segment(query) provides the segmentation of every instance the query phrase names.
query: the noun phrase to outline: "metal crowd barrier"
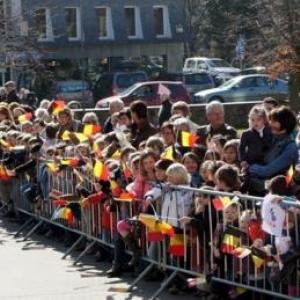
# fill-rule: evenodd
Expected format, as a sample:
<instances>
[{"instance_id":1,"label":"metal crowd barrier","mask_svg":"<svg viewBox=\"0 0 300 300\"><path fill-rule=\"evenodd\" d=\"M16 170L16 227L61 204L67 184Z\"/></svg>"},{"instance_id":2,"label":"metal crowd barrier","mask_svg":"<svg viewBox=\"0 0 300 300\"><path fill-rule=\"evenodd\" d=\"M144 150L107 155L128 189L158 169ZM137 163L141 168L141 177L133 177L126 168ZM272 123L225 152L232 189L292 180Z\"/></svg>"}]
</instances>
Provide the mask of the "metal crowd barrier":
<instances>
[{"instance_id":1,"label":"metal crowd barrier","mask_svg":"<svg viewBox=\"0 0 300 300\"><path fill-rule=\"evenodd\" d=\"M218 268L212 273L216 244L215 230L219 225L213 226L213 223L220 224L226 213L223 209L216 213L211 200L207 205L209 222L206 230L196 230L189 226L183 226L179 234L183 235L179 246L183 246L179 254L170 253L170 237L166 235L157 241L147 241L147 234L149 230L146 226L142 226L142 231L138 238L143 253L142 258L149 264L129 287L126 292L132 292L134 288L151 270L153 265L166 272L167 276L159 288L150 299L155 299L177 275L185 280L190 277L198 278L198 283L205 283L209 273L212 285L224 284L240 293L247 291L262 293L284 299L294 299L299 296L299 263L297 259L295 285L296 295L292 296L288 295L289 285L270 279L271 268L265 258L260 268L253 267L251 256L241 259L236 258L229 254L221 254L222 258ZM90 241L87 246L74 261L75 265L97 242L109 248L114 248L113 241L116 234L116 223L125 217L134 218L134 207L139 201L119 203L116 198L104 202L88 203L78 196L76 189L78 182L71 166L58 173L49 173L48 184L48 197L35 203L29 202L20 191L20 187L27 183L26 177L16 178L12 181L14 202L16 210L29 216L29 218L16 233L16 238L27 227L35 221L33 226L24 237L24 241L43 224L48 223L78 234L79 238L66 251L62 259L67 257L78 244L84 239ZM260 210L256 204L262 202L263 198L246 195L183 187L179 186L169 186L163 190L162 199L169 193L169 197L173 197L174 190L183 193L190 193L192 206L195 210L199 196L209 196L210 198L229 197L233 202L240 225L243 212L249 210L249 213ZM91 193L94 180L92 175L85 170L80 170L86 179L83 184ZM155 208L155 216L159 221L167 217L161 215L161 202L157 201ZM299 244L298 215L294 212L294 225L296 229L296 244ZM104 214L109 215L109 229L107 224L103 224ZM108 211L107 208L112 206L118 209ZM300 206L296 203L288 202L289 205ZM77 212L68 209L73 205ZM181 215L175 220L179 225ZM252 246L248 239L246 246ZM177 199L173 198L175 206ZM177 197L181 193L175 193Z\"/></svg>"}]
</instances>

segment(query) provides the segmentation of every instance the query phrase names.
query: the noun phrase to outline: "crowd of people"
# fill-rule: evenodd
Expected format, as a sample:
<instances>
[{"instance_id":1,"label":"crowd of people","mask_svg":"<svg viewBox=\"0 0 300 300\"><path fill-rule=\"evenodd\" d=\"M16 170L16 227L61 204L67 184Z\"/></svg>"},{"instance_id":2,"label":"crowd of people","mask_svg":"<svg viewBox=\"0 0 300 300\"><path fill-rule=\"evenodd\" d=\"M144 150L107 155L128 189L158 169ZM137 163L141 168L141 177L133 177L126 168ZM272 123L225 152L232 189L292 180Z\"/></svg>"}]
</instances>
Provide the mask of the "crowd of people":
<instances>
[{"instance_id":1,"label":"crowd of people","mask_svg":"<svg viewBox=\"0 0 300 300\"><path fill-rule=\"evenodd\" d=\"M5 208L5 216L15 218L14 199L20 191L30 204L51 200L53 196L47 187L50 174L54 172L60 173L63 168L49 169L49 161L58 164L63 160L77 159L78 163L72 167L77 178L76 193L86 199L102 199L102 203L110 208L101 215L104 224L108 213L113 212L111 198L120 196L121 192L130 192L140 205L136 213L152 214L156 201L161 198L161 218L172 226L175 232L183 232L183 228L195 228L199 234L199 242L203 244L202 233L214 232L214 240L202 246L213 250L213 260L206 264L211 266L209 273L221 276L223 258L234 254L222 250L222 239L227 225L238 227L246 233L247 245L262 250L275 265L283 266L289 253L296 251L298 240L297 215L285 220L282 231L289 232L283 235L286 239L272 239L272 233L262 227L260 210L233 201L221 211L212 206L212 211L208 214L208 205L212 199L208 194L195 197L192 191L175 191L177 201L175 206L171 196L162 192L168 185L197 188L201 190L248 194L253 196L266 197L271 194L276 196L272 201L280 205L284 196L298 198L300 190L299 177L300 173L297 128L299 119L287 106L281 106L274 98L267 98L250 110L248 118L249 128L240 132L225 122L224 105L216 100L208 103L205 109L207 124L197 124L190 119L190 107L184 102L169 103L167 95L162 95L162 105L158 115L160 125L156 126L149 121L147 104L137 99L127 108L119 98L111 102L109 108L109 117L101 123L95 112L85 112L81 120L75 119L72 111L61 101L42 100L35 111L31 106L22 104L12 83L7 82L0 107L0 142L1 146L0 199ZM141 248L134 234L135 224L126 211L121 209L120 220L114 225L103 226L101 238L109 243L110 229L115 226L117 232L114 241L113 267L107 273L107 277L121 276L123 272L134 269L140 262ZM239 296L231 286L216 283L212 283L209 299L232 299ZM298 296L299 288L291 278L299 271L294 269L285 278L283 291L291 296ZM89 189L83 186L78 168L89 169L95 178ZM95 170L96 162L101 162L109 171L105 178ZM175 281L169 292L176 293L183 292L183 284ZM124 254L124 244L133 252L129 262ZM27 183L21 185L19 179L26 173ZM97 248L97 256L102 259L105 253ZM112 180L119 186L118 192L112 189ZM279 282L270 282L270 286L277 288ZM54 232L53 228L47 228L47 236ZM293 262L300 256L293 255ZM257 229L253 235L254 223Z\"/></svg>"}]
</instances>

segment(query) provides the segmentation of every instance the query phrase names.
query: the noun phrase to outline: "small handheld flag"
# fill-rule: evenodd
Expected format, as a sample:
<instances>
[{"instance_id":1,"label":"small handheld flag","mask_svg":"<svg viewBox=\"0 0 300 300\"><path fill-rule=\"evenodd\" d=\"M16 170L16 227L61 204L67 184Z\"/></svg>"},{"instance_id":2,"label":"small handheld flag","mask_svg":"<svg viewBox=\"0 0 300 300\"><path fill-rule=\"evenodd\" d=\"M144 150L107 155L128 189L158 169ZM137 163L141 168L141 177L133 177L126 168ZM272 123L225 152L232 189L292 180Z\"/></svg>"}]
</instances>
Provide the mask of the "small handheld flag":
<instances>
[{"instance_id":1,"label":"small handheld flag","mask_svg":"<svg viewBox=\"0 0 300 300\"><path fill-rule=\"evenodd\" d=\"M95 177L100 180L107 181L109 180L109 171L106 165L102 162L97 159L96 158L93 170L94 174Z\"/></svg>"},{"instance_id":2,"label":"small handheld flag","mask_svg":"<svg viewBox=\"0 0 300 300\"><path fill-rule=\"evenodd\" d=\"M216 211L220 211L226 208L230 205L231 205L232 202L229 197L218 197L220 198L216 198L212 200L213 204L214 207Z\"/></svg>"},{"instance_id":3,"label":"small handheld flag","mask_svg":"<svg viewBox=\"0 0 300 300\"><path fill-rule=\"evenodd\" d=\"M198 136L189 132L182 131L181 134L181 143L183 147L190 147L190 148L194 147L197 140L198 140Z\"/></svg>"},{"instance_id":4,"label":"small handheld flag","mask_svg":"<svg viewBox=\"0 0 300 300\"><path fill-rule=\"evenodd\" d=\"M184 256L185 252L184 241L184 234L175 234L174 236L170 238L169 253L174 256Z\"/></svg>"},{"instance_id":5,"label":"small handheld flag","mask_svg":"<svg viewBox=\"0 0 300 300\"><path fill-rule=\"evenodd\" d=\"M101 127L100 125L86 124L85 126L84 124L83 133L84 135L89 136L93 135L100 132L101 131Z\"/></svg>"},{"instance_id":6,"label":"small handheld flag","mask_svg":"<svg viewBox=\"0 0 300 300\"><path fill-rule=\"evenodd\" d=\"M60 100L55 100L53 101L52 101L48 109L49 114L53 114L55 115L60 111L66 108L66 103L64 101Z\"/></svg>"},{"instance_id":7,"label":"small handheld flag","mask_svg":"<svg viewBox=\"0 0 300 300\"><path fill-rule=\"evenodd\" d=\"M171 147L166 148L164 152L161 155L161 159L163 160L167 160L174 161L174 150L173 146L169 146Z\"/></svg>"},{"instance_id":8,"label":"small handheld flag","mask_svg":"<svg viewBox=\"0 0 300 300\"><path fill-rule=\"evenodd\" d=\"M254 264L257 269L258 269L264 264L265 256L266 258L266 253L262 250L259 249L255 247L252 247L251 250L251 256Z\"/></svg>"},{"instance_id":9,"label":"small handheld flag","mask_svg":"<svg viewBox=\"0 0 300 300\"><path fill-rule=\"evenodd\" d=\"M286 177L286 183L288 186L291 182L294 174L294 169L293 165L291 165L288 170L285 177Z\"/></svg>"}]
</instances>

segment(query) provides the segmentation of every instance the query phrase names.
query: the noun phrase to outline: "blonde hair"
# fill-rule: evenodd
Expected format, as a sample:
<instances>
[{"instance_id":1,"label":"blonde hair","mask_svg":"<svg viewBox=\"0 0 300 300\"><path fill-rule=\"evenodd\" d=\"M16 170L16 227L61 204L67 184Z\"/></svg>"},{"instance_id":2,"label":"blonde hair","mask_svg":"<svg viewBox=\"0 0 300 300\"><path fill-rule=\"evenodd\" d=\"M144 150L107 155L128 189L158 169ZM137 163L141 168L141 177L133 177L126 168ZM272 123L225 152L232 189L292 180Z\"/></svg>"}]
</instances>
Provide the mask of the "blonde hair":
<instances>
[{"instance_id":1,"label":"blonde hair","mask_svg":"<svg viewBox=\"0 0 300 300\"><path fill-rule=\"evenodd\" d=\"M173 164L169 166L166 172L166 175L169 176L173 176L178 179L178 183L181 184L189 184L190 182L190 176L188 173L186 168L183 164L179 163L173 163Z\"/></svg>"}]
</instances>

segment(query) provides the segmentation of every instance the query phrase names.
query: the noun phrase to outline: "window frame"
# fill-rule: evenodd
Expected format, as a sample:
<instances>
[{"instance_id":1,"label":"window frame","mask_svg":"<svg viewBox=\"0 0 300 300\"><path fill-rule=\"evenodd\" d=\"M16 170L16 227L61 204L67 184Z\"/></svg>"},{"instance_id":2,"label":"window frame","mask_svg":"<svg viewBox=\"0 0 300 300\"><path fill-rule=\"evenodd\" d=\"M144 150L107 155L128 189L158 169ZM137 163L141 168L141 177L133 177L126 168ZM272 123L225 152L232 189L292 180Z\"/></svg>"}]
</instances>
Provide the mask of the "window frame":
<instances>
[{"instance_id":1,"label":"window frame","mask_svg":"<svg viewBox=\"0 0 300 300\"><path fill-rule=\"evenodd\" d=\"M125 28L128 40L129 39L138 39L143 38L140 13L140 8L136 6L130 6L130 5L124 7L124 12L126 28ZM126 14L126 9L134 9L134 21L135 31L135 35L128 35L127 31Z\"/></svg>"},{"instance_id":2,"label":"window frame","mask_svg":"<svg viewBox=\"0 0 300 300\"><path fill-rule=\"evenodd\" d=\"M53 28L52 24L51 13L50 8L44 7L40 7L35 10L35 28L38 36L37 40L38 42L43 41L53 41ZM38 11L42 11L40 10L44 10L45 14L45 36L43 37L39 37L38 31L38 27L37 20Z\"/></svg>"},{"instance_id":3,"label":"window frame","mask_svg":"<svg viewBox=\"0 0 300 300\"><path fill-rule=\"evenodd\" d=\"M65 6L66 24L66 35L68 40L71 41L80 41L82 38L82 24L81 11L80 7L70 6L66 7ZM69 37L68 34L68 29L67 31L68 26L67 17L67 10L72 10L70 9L75 9L76 13L76 24L75 22L76 28L76 37Z\"/></svg>"},{"instance_id":4,"label":"window frame","mask_svg":"<svg viewBox=\"0 0 300 300\"><path fill-rule=\"evenodd\" d=\"M160 5L155 5L153 6L153 10L154 24L155 34L157 38L170 38L171 36L170 20L168 6ZM156 22L155 15L155 9L162 9L163 13L163 34L157 34L155 26Z\"/></svg>"},{"instance_id":5,"label":"window frame","mask_svg":"<svg viewBox=\"0 0 300 300\"><path fill-rule=\"evenodd\" d=\"M106 6L97 6L96 5L95 10L97 21L97 35L99 40L107 40L114 39L114 32L113 28L112 17L111 8ZM106 31L107 35L105 36L99 36L99 24L98 20L99 16L97 12L97 10L101 10L99 9L105 9L106 13Z\"/></svg>"}]
</instances>

